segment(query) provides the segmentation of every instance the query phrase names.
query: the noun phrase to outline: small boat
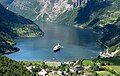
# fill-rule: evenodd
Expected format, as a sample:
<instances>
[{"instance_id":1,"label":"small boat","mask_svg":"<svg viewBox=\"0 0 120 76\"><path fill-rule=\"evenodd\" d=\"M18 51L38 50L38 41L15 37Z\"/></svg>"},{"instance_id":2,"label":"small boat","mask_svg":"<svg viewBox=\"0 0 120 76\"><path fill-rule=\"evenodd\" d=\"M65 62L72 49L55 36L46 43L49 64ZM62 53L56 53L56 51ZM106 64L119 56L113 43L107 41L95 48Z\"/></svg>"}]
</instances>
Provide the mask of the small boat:
<instances>
[{"instance_id":1,"label":"small boat","mask_svg":"<svg viewBox=\"0 0 120 76\"><path fill-rule=\"evenodd\" d=\"M64 48L58 43L53 49L54 52L60 51L61 48Z\"/></svg>"}]
</instances>

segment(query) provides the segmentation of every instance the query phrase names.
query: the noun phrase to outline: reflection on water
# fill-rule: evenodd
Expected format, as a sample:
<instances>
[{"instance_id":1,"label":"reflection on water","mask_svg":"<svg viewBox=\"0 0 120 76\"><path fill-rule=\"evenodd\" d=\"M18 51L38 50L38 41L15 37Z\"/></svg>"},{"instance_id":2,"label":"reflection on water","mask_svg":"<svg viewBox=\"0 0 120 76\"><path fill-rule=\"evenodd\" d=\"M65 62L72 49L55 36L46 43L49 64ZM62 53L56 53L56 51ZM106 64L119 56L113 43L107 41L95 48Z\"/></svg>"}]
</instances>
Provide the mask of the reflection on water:
<instances>
[{"instance_id":1,"label":"reflection on water","mask_svg":"<svg viewBox=\"0 0 120 76\"><path fill-rule=\"evenodd\" d=\"M77 60L83 58L90 59L91 57L96 58L101 50L100 46L98 45L96 41L98 37L96 34L92 33L92 31L88 30L84 30L76 28L64 26L59 26L55 24L43 24L45 25L40 26L45 33L44 37L29 38L25 38L17 39L17 45L15 45L21 49L21 51L7 55L5 55L15 60L53 60L66 61ZM60 43L64 48L60 51L56 53L54 53L52 49L57 43Z\"/></svg>"}]
</instances>

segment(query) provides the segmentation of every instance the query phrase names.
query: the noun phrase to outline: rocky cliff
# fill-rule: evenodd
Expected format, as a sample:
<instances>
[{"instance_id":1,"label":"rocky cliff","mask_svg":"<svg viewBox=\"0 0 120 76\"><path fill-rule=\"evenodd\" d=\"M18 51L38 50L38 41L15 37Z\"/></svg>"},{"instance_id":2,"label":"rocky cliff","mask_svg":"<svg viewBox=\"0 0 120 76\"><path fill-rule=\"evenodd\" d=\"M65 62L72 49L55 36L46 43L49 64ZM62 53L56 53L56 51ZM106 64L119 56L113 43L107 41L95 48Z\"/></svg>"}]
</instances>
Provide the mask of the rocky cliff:
<instances>
[{"instance_id":1,"label":"rocky cliff","mask_svg":"<svg viewBox=\"0 0 120 76\"><path fill-rule=\"evenodd\" d=\"M35 21L36 20L40 20L52 22L56 20L56 18L62 14L63 14L67 11L69 11L75 8L80 7L85 5L83 4L86 4L88 0L33 0L35 1L31 0L16 0L9 6L9 10L13 11L20 14L21 15L25 17Z\"/></svg>"}]
</instances>

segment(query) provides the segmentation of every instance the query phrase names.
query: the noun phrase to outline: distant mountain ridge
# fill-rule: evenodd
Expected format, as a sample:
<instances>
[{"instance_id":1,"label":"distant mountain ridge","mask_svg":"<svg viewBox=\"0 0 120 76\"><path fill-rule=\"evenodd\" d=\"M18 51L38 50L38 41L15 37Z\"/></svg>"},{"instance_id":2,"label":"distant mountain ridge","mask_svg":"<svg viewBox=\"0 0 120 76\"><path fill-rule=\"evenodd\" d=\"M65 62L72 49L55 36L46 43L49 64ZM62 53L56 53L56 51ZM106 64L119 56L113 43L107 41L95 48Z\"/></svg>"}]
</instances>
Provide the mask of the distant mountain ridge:
<instances>
[{"instance_id":1,"label":"distant mountain ridge","mask_svg":"<svg viewBox=\"0 0 120 76\"><path fill-rule=\"evenodd\" d=\"M52 22L55 21L58 16L67 11L71 10L75 7L80 7L85 5L83 4L86 4L88 0L33 0L35 1L31 0L16 0L9 6L9 10L14 11L16 13L20 12L18 13L23 16L32 20L37 20L35 21L40 20Z\"/></svg>"}]
</instances>

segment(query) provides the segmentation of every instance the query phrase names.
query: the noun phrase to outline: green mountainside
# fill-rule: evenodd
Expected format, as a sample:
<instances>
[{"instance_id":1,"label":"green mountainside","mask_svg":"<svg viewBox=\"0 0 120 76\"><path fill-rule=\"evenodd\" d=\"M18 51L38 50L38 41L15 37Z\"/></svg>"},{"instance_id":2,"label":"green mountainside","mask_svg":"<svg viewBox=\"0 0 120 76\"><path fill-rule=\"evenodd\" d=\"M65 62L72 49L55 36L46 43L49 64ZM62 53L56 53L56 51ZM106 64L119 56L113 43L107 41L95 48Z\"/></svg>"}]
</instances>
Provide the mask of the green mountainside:
<instances>
[{"instance_id":1,"label":"green mountainside","mask_svg":"<svg viewBox=\"0 0 120 76\"><path fill-rule=\"evenodd\" d=\"M1 55L2 54L6 54L15 52L21 50L18 48L13 46L16 44L13 39L13 38L28 37L34 37L43 35L43 33L39 27L33 22L28 19L25 18L12 12L7 10L0 4L0 76L32 76L33 74L25 68L23 64L16 61L10 59L6 57Z\"/></svg>"},{"instance_id":2,"label":"green mountainside","mask_svg":"<svg viewBox=\"0 0 120 76\"><path fill-rule=\"evenodd\" d=\"M96 32L102 35L104 37L100 38L100 41L104 44L109 47L109 52L114 52L112 51L120 50L120 21L120 1L118 0L104 0L106 1L98 0L90 0L84 7L78 8L73 9L75 10L67 11L58 17L55 21L56 23L65 24L77 27L84 29L92 29ZM120 56L120 54L118 51L117 56Z\"/></svg>"},{"instance_id":3,"label":"green mountainside","mask_svg":"<svg viewBox=\"0 0 120 76\"><path fill-rule=\"evenodd\" d=\"M84 28L91 28L95 31L100 33L103 36L100 40L102 43L109 47L109 51L111 52L113 51L120 50L119 46L120 48L120 7L119 9L120 5L120 1L118 0L109 0L111 1L107 1L102 4L102 8L94 12L89 16L88 21L87 21L83 23L82 24ZM81 23L78 21L77 21L80 25L81 27ZM119 52L118 51L117 55L120 56ZM96 8L98 7L99 8L97 5ZM106 5L108 6L103 6ZM81 19L80 21L82 21Z\"/></svg>"},{"instance_id":4,"label":"green mountainside","mask_svg":"<svg viewBox=\"0 0 120 76\"><path fill-rule=\"evenodd\" d=\"M20 50L18 48L14 47L15 43L12 39L12 38L27 37L33 37L42 35L43 33L39 27L33 22L28 19L25 18L12 12L7 10L0 4L0 53L10 53L10 51L12 52Z\"/></svg>"},{"instance_id":5,"label":"green mountainside","mask_svg":"<svg viewBox=\"0 0 120 76\"><path fill-rule=\"evenodd\" d=\"M0 14L1 16L0 17L1 27L6 28L6 27L13 32L13 33L17 35L17 37L32 37L41 35L42 33L38 26L34 23L28 19L25 18L12 12L7 10L1 5L0 6ZM5 31L4 28L3 31Z\"/></svg>"},{"instance_id":6,"label":"green mountainside","mask_svg":"<svg viewBox=\"0 0 120 76\"><path fill-rule=\"evenodd\" d=\"M0 76L32 76L32 73L29 71L24 67L23 68L23 64L19 63L4 56L0 56Z\"/></svg>"},{"instance_id":7,"label":"green mountainside","mask_svg":"<svg viewBox=\"0 0 120 76\"><path fill-rule=\"evenodd\" d=\"M86 5L86 6L81 8L77 8L71 11L67 12L62 15L61 15L57 18L56 22L60 23L64 23L68 25L75 25L73 26L78 27L84 29L92 29L103 36L104 37L100 38L100 41L104 44L109 47L109 52L114 52L112 51L120 50L120 22L120 1L118 0L111 0L107 1L109 0L102 1L98 0L92 1L94 0L90 0ZM120 52L119 53L118 51L117 56L120 56Z\"/></svg>"}]
</instances>

